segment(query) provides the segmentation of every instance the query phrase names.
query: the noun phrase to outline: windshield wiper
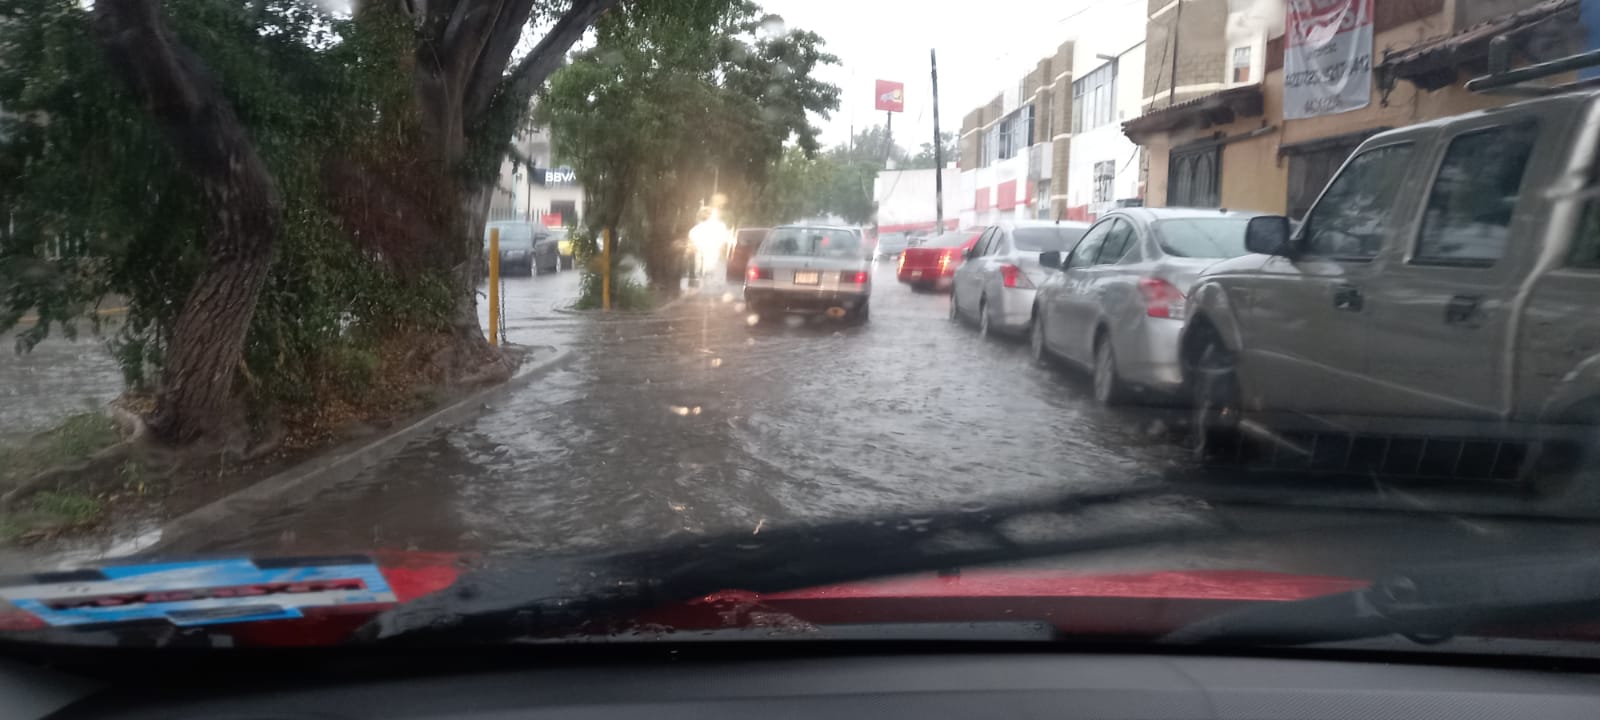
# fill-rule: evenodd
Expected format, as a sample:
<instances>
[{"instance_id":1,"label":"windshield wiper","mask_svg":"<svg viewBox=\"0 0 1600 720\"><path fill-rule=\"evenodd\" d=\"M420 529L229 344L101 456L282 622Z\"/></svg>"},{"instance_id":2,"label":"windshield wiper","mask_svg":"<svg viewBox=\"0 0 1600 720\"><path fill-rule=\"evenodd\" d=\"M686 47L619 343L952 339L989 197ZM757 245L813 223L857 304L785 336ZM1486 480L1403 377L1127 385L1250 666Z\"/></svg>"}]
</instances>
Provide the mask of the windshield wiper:
<instances>
[{"instance_id":1,"label":"windshield wiper","mask_svg":"<svg viewBox=\"0 0 1600 720\"><path fill-rule=\"evenodd\" d=\"M721 590L734 589L762 593L1107 549L1232 536L1239 531L1210 514L1176 511L1145 513L1147 506L1198 504L1167 486L1150 486L1006 505L768 529L755 534L738 533L711 538L682 538L641 550L500 561L464 576L445 590L412 601L379 615L357 634L357 641L486 642L573 632L626 621L645 610L693 600Z\"/></svg>"},{"instance_id":2,"label":"windshield wiper","mask_svg":"<svg viewBox=\"0 0 1600 720\"><path fill-rule=\"evenodd\" d=\"M1591 553L1559 552L1533 555L1515 555L1397 570L1380 578L1367 588L1294 602L1265 604L1202 620L1168 634L1161 641L1180 644L1307 645L1398 635L1426 645L1485 628L1536 627L1600 617L1600 560Z\"/></svg>"}]
</instances>

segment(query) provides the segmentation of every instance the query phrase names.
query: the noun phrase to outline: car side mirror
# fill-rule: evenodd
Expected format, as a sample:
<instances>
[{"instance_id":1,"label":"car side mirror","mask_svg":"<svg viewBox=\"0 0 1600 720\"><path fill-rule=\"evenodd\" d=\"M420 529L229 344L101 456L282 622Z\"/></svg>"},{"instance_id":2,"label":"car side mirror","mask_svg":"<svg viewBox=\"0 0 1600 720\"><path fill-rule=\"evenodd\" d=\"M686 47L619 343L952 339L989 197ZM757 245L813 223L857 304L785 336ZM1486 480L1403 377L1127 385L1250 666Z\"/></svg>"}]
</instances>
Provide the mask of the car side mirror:
<instances>
[{"instance_id":1,"label":"car side mirror","mask_svg":"<svg viewBox=\"0 0 1600 720\"><path fill-rule=\"evenodd\" d=\"M1062 265L1062 253L1059 251L1049 251L1041 253L1039 260L1040 266L1053 269L1060 269Z\"/></svg>"},{"instance_id":2,"label":"car side mirror","mask_svg":"<svg viewBox=\"0 0 1600 720\"><path fill-rule=\"evenodd\" d=\"M1253 217L1248 221L1246 229L1245 245L1248 252L1270 255L1288 255L1290 251L1290 240L1291 234L1290 223L1287 217L1274 215Z\"/></svg>"},{"instance_id":3,"label":"car side mirror","mask_svg":"<svg viewBox=\"0 0 1600 720\"><path fill-rule=\"evenodd\" d=\"M976 246L971 248L968 248L963 251L962 256L965 260L971 260L974 256L976 250Z\"/></svg>"}]
</instances>

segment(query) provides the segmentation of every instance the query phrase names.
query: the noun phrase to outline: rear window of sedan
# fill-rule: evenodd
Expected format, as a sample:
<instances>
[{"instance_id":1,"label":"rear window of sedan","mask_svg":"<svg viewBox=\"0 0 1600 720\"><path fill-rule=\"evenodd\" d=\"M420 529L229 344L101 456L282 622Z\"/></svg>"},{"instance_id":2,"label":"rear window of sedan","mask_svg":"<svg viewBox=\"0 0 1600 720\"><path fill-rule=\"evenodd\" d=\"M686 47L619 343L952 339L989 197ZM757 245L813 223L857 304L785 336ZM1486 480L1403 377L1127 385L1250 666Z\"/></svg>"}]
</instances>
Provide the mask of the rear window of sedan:
<instances>
[{"instance_id":1,"label":"rear window of sedan","mask_svg":"<svg viewBox=\"0 0 1600 720\"><path fill-rule=\"evenodd\" d=\"M1085 232L1086 228L1068 227L1031 227L1027 228L1018 228L1013 231L1013 242L1016 250L1034 252L1066 251L1073 247Z\"/></svg>"},{"instance_id":2,"label":"rear window of sedan","mask_svg":"<svg viewBox=\"0 0 1600 720\"><path fill-rule=\"evenodd\" d=\"M978 233L974 231L962 231L958 232L948 232L923 240L921 247L942 248L953 248L962 246L975 237Z\"/></svg>"},{"instance_id":3,"label":"rear window of sedan","mask_svg":"<svg viewBox=\"0 0 1600 720\"><path fill-rule=\"evenodd\" d=\"M761 255L798 256L810 256L840 258L858 257L862 255L861 239L855 232L843 229L813 228L781 228L773 230L759 250Z\"/></svg>"},{"instance_id":4,"label":"rear window of sedan","mask_svg":"<svg viewBox=\"0 0 1600 720\"><path fill-rule=\"evenodd\" d=\"M1175 257L1212 258L1229 258L1241 256L1248 252L1245 246L1245 231L1250 217L1210 217L1206 218L1183 218L1158 221L1152 225L1158 242L1164 252Z\"/></svg>"}]
</instances>

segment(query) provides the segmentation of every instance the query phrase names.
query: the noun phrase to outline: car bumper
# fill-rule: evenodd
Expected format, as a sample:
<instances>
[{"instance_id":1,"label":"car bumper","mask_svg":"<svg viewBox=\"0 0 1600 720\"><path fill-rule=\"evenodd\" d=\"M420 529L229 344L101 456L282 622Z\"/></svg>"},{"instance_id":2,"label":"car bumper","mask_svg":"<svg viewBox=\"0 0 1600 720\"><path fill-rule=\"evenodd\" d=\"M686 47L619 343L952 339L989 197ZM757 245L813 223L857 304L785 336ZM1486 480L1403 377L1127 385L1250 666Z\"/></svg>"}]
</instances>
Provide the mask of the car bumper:
<instances>
[{"instance_id":1,"label":"car bumper","mask_svg":"<svg viewBox=\"0 0 1600 720\"><path fill-rule=\"evenodd\" d=\"M1037 290L1029 288L1005 288L1000 291L998 298L993 299L994 306L990 320L991 328L1013 333L1022 333L1027 331L1031 325L1034 304Z\"/></svg>"},{"instance_id":2,"label":"car bumper","mask_svg":"<svg viewBox=\"0 0 1600 720\"><path fill-rule=\"evenodd\" d=\"M785 312L804 313L823 313L836 306L851 312L866 303L870 296L870 286L861 289L817 290L802 290L752 287L744 288L744 299L747 304Z\"/></svg>"},{"instance_id":3,"label":"car bumper","mask_svg":"<svg viewBox=\"0 0 1600 720\"><path fill-rule=\"evenodd\" d=\"M1183 324L1181 320L1146 317L1134 327L1122 334L1115 345L1118 372L1125 382L1163 393L1175 394L1182 390L1183 382L1182 366L1179 357L1179 339Z\"/></svg>"},{"instance_id":4,"label":"car bumper","mask_svg":"<svg viewBox=\"0 0 1600 720\"><path fill-rule=\"evenodd\" d=\"M896 275L898 282L917 285L944 287L949 287L953 279L953 270L946 273L942 273L936 269L899 268Z\"/></svg>"}]
</instances>

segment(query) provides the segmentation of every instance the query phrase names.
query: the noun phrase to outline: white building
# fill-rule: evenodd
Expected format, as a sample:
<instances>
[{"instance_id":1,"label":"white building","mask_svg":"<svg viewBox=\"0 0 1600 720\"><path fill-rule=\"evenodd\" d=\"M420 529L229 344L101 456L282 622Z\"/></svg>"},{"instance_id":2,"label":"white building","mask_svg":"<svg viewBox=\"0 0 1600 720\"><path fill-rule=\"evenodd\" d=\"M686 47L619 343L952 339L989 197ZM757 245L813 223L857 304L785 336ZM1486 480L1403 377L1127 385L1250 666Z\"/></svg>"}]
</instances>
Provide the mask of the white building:
<instances>
[{"instance_id":1,"label":"white building","mask_svg":"<svg viewBox=\"0 0 1600 720\"><path fill-rule=\"evenodd\" d=\"M1079 32L1073 44L1073 73L1070 127L1069 158L1065 186L1056 192L1055 199L1065 200L1065 219L1088 220L1120 205L1137 204L1142 196L1140 185L1140 148L1122 133L1121 122L1140 116L1145 67L1146 6L1142 3L1099 3L1073 21Z\"/></svg>"},{"instance_id":2,"label":"white building","mask_svg":"<svg viewBox=\"0 0 1600 720\"><path fill-rule=\"evenodd\" d=\"M584 209L585 193L571 168L556 167L552 161L549 129L537 128L517 137L516 147L524 162L512 157L503 160L501 172L491 203L489 220L522 220L550 225L577 225Z\"/></svg>"}]
</instances>

